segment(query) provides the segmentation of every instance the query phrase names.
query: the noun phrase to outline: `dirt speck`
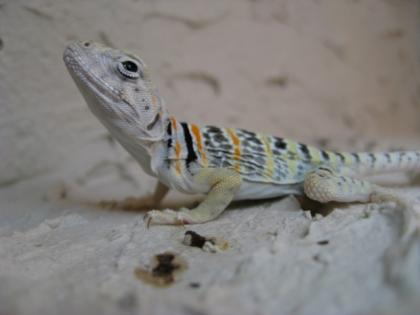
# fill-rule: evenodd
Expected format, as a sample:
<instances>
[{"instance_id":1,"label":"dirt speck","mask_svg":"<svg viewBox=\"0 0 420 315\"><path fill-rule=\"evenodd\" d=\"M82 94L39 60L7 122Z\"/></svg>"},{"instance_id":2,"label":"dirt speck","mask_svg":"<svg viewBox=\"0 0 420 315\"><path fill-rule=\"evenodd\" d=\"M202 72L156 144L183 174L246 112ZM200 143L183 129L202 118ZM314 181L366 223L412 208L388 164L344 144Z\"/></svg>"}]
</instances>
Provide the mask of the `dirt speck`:
<instances>
[{"instance_id":1,"label":"dirt speck","mask_svg":"<svg viewBox=\"0 0 420 315\"><path fill-rule=\"evenodd\" d=\"M406 32L402 29L398 28L399 29L391 29L386 31L382 34L384 38L391 39L396 39L404 37L405 33Z\"/></svg>"},{"instance_id":2,"label":"dirt speck","mask_svg":"<svg viewBox=\"0 0 420 315\"><path fill-rule=\"evenodd\" d=\"M187 264L185 260L176 253L169 252L165 252L157 255L153 258L150 268L146 269L141 267L137 267L134 271L135 276L139 279L146 283L153 285L157 287L166 287L172 284L178 280L178 276L187 269Z\"/></svg>"},{"instance_id":3,"label":"dirt speck","mask_svg":"<svg viewBox=\"0 0 420 315\"><path fill-rule=\"evenodd\" d=\"M193 231L190 230L185 232L185 235L183 243L189 246L193 247L197 247L202 248L207 240L206 238Z\"/></svg>"},{"instance_id":4,"label":"dirt speck","mask_svg":"<svg viewBox=\"0 0 420 315\"><path fill-rule=\"evenodd\" d=\"M322 138L324 137L316 139L314 140L316 141L314 141L317 146L322 149L326 149L328 147L331 140L327 138Z\"/></svg>"},{"instance_id":5,"label":"dirt speck","mask_svg":"<svg viewBox=\"0 0 420 315\"><path fill-rule=\"evenodd\" d=\"M46 201L52 201L65 200L68 196L70 188L65 182L59 181L47 190L43 198Z\"/></svg>"},{"instance_id":6,"label":"dirt speck","mask_svg":"<svg viewBox=\"0 0 420 315\"><path fill-rule=\"evenodd\" d=\"M267 86L275 87L279 87L284 88L288 85L289 81L289 78L286 76L275 76L267 79L265 82Z\"/></svg>"},{"instance_id":7,"label":"dirt speck","mask_svg":"<svg viewBox=\"0 0 420 315\"><path fill-rule=\"evenodd\" d=\"M190 230L185 232L184 238L183 240L183 244L188 246L200 248L205 251L214 253L223 251L228 249L229 245L227 241L222 238L218 237L208 237L202 236L197 233Z\"/></svg>"},{"instance_id":8,"label":"dirt speck","mask_svg":"<svg viewBox=\"0 0 420 315\"><path fill-rule=\"evenodd\" d=\"M329 240L321 240L316 243L319 245L328 245L329 244Z\"/></svg>"}]
</instances>

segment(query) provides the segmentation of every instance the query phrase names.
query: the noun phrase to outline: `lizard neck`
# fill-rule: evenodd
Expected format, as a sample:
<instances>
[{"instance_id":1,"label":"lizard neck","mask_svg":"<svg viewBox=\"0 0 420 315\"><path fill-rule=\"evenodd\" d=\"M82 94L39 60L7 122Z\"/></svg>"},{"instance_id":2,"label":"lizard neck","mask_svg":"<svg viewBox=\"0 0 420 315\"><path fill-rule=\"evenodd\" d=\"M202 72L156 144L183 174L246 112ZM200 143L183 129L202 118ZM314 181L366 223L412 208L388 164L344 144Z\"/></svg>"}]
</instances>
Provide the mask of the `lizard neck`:
<instances>
[{"instance_id":1,"label":"lizard neck","mask_svg":"<svg viewBox=\"0 0 420 315\"><path fill-rule=\"evenodd\" d=\"M128 134L119 128L117 128L112 124L106 121L102 121L111 134L138 163L141 167L148 175L156 177L157 175L157 162L156 157L160 157L163 149L164 151L167 136L166 133L162 135L162 137L153 141L149 140L144 140L140 138L135 135Z\"/></svg>"}]
</instances>

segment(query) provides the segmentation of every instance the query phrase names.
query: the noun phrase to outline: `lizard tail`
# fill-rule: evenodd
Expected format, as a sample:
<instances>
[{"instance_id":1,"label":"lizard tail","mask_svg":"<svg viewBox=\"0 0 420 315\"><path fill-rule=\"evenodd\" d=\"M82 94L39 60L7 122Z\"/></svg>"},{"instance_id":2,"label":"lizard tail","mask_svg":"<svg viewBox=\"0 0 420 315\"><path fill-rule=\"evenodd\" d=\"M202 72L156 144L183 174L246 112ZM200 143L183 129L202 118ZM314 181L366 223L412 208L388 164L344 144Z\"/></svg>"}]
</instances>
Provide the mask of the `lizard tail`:
<instances>
[{"instance_id":1,"label":"lizard tail","mask_svg":"<svg viewBox=\"0 0 420 315\"><path fill-rule=\"evenodd\" d=\"M398 151L398 152L362 153L349 153L353 157L354 163L355 168L358 172L365 173L390 172L395 171L408 171L417 169L420 170L420 151Z\"/></svg>"}]
</instances>

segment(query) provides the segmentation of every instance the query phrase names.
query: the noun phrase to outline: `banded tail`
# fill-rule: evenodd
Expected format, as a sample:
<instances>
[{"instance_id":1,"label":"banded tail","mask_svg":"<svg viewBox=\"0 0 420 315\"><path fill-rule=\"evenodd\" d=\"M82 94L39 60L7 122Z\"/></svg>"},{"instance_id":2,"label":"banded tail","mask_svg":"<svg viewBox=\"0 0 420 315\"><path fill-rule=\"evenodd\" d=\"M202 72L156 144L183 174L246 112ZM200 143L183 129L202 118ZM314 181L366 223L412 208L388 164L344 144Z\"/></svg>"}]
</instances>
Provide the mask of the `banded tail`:
<instances>
[{"instance_id":1,"label":"banded tail","mask_svg":"<svg viewBox=\"0 0 420 315\"><path fill-rule=\"evenodd\" d=\"M364 152L360 153L346 153L352 157L354 161L350 167L362 173L390 172L395 171L406 171L418 169L420 170L420 151L400 151L396 152L388 152L368 153Z\"/></svg>"}]
</instances>

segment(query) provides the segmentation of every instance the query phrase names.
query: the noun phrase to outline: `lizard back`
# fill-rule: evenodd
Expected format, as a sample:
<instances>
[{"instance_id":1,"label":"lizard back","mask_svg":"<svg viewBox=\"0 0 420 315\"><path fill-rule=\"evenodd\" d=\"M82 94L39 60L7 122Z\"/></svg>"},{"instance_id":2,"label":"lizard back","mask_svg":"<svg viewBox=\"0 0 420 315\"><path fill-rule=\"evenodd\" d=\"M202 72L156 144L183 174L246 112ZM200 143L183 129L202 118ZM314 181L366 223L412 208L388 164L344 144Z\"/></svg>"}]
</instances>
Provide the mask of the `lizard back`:
<instances>
[{"instance_id":1,"label":"lizard back","mask_svg":"<svg viewBox=\"0 0 420 315\"><path fill-rule=\"evenodd\" d=\"M310 146L282 138L249 131L243 129L227 128L221 128L213 126L198 127L196 124L180 123L171 116L167 131L168 159L175 162L176 173L181 174L184 169L190 170L197 166L203 168L207 167L214 168L228 168L233 169L240 173L246 181L279 184L292 184L302 182L306 173L323 164L336 165L341 165L354 160L351 154L323 151Z\"/></svg>"},{"instance_id":2,"label":"lizard back","mask_svg":"<svg viewBox=\"0 0 420 315\"><path fill-rule=\"evenodd\" d=\"M244 180L252 182L278 184L283 185L301 183L308 173L322 166L338 169L345 167L355 170L359 174L416 168L420 163L420 151L404 152L385 152L371 153L363 152L355 153L327 151L287 139L236 128L223 128L212 126L204 126L200 127L194 124L182 123L177 122L175 118L171 117L167 132L168 160L175 161L175 169L179 176L186 170L191 171L195 168L227 168L236 170Z\"/></svg>"}]
</instances>

